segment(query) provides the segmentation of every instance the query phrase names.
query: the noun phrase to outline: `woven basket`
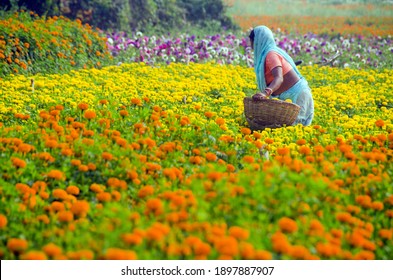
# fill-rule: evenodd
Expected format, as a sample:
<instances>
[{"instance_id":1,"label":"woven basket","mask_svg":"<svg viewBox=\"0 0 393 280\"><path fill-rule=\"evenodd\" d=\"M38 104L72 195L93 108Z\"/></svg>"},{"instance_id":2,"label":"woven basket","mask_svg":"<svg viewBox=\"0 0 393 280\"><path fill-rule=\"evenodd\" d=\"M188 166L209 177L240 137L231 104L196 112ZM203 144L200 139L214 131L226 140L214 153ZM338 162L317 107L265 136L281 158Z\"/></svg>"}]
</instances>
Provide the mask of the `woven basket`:
<instances>
[{"instance_id":1,"label":"woven basket","mask_svg":"<svg viewBox=\"0 0 393 280\"><path fill-rule=\"evenodd\" d=\"M262 130L266 128L276 128L284 126L288 126L292 125L295 121L300 111L300 106L295 104L279 100L268 99L264 99L259 101L253 101L251 97L244 97L244 113L251 130Z\"/></svg>"}]
</instances>

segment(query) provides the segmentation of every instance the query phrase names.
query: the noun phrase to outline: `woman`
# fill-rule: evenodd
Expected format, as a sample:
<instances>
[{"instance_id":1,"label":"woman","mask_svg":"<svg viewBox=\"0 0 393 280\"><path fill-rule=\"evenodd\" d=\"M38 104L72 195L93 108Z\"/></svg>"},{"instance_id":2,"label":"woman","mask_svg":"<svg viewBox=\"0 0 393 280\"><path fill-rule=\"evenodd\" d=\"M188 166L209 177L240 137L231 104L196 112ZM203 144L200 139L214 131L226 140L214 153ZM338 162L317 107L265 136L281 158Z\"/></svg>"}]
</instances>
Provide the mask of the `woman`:
<instances>
[{"instance_id":1,"label":"woman","mask_svg":"<svg viewBox=\"0 0 393 280\"><path fill-rule=\"evenodd\" d=\"M265 98L274 97L278 98L282 100L291 99L293 103L298 104L301 108L297 119L293 125L300 123L306 126L311 124L314 113L314 105L311 90L306 80L302 76L298 70L292 58L283 50L277 47L271 30L265 26L258 26L252 30L249 36L254 53L254 69L256 74L258 87L261 92L254 95L252 100L260 100Z\"/></svg>"}]
</instances>

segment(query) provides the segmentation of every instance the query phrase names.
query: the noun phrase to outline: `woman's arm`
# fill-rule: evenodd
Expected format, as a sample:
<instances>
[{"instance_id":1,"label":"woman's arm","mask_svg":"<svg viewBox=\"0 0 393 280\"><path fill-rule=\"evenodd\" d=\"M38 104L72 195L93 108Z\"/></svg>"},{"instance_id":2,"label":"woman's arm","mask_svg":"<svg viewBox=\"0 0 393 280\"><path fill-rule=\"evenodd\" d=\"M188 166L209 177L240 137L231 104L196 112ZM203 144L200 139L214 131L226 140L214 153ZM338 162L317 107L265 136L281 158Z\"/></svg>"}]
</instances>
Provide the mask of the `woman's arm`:
<instances>
[{"instance_id":1,"label":"woman's arm","mask_svg":"<svg viewBox=\"0 0 393 280\"><path fill-rule=\"evenodd\" d=\"M271 71L274 78L272 82L269 84L264 93L269 96L271 95L275 96L274 92L281 87L281 86L283 82L283 73L281 65L276 67L271 70Z\"/></svg>"}]
</instances>

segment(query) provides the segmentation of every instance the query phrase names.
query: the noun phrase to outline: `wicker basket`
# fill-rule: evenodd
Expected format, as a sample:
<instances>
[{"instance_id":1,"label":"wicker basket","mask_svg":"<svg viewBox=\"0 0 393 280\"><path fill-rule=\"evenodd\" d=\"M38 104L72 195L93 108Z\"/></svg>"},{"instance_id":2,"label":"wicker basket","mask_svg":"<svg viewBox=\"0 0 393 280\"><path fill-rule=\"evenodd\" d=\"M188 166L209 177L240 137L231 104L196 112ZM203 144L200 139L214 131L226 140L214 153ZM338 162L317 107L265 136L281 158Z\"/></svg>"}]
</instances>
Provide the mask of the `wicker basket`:
<instances>
[{"instance_id":1,"label":"wicker basket","mask_svg":"<svg viewBox=\"0 0 393 280\"><path fill-rule=\"evenodd\" d=\"M295 121L300 111L300 106L295 104L279 100L268 99L264 99L259 101L253 101L251 97L244 97L244 113L251 130L262 130L266 128L275 128L292 125Z\"/></svg>"}]
</instances>

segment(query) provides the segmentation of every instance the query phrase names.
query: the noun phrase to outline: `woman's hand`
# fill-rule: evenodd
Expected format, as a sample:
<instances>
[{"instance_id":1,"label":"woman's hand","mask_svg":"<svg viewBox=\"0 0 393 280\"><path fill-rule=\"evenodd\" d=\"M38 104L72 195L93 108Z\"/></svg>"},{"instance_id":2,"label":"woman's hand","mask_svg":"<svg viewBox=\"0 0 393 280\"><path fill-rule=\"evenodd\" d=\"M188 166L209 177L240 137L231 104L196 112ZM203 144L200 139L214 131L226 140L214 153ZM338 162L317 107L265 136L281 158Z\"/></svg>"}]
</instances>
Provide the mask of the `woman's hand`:
<instances>
[{"instance_id":1,"label":"woman's hand","mask_svg":"<svg viewBox=\"0 0 393 280\"><path fill-rule=\"evenodd\" d=\"M265 99L269 98L263 93L260 92L255 94L252 96L253 101L260 101L264 99Z\"/></svg>"}]
</instances>

